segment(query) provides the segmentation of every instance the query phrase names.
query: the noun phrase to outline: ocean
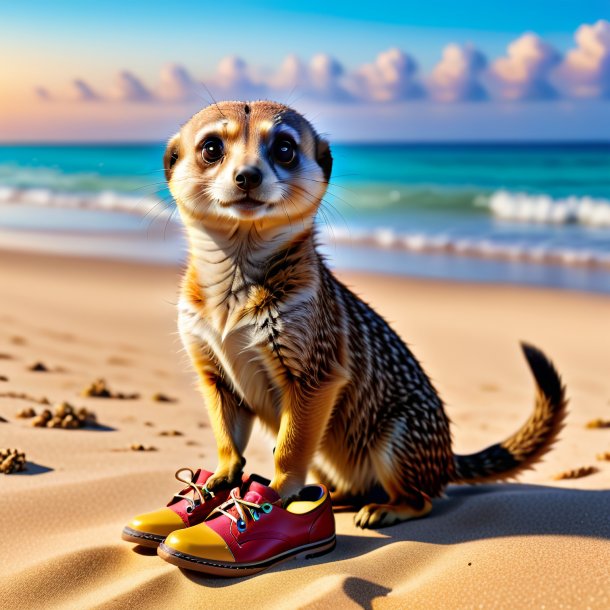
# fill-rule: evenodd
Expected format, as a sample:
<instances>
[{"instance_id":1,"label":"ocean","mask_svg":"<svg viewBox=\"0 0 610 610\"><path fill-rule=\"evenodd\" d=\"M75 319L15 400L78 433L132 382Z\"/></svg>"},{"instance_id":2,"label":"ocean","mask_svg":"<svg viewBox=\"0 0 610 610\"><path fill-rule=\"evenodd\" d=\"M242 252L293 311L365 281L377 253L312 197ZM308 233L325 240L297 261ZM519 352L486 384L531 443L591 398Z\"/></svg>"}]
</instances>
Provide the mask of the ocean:
<instances>
[{"instance_id":1,"label":"ocean","mask_svg":"<svg viewBox=\"0 0 610 610\"><path fill-rule=\"evenodd\" d=\"M514 283L610 293L610 144L444 144L365 144L335 144L333 177L318 217L322 247L332 267L467 281ZM161 166L164 144L87 145L28 145L0 146L0 246L160 262L180 261L185 255L185 243L173 210L173 202L165 186Z\"/></svg>"}]
</instances>

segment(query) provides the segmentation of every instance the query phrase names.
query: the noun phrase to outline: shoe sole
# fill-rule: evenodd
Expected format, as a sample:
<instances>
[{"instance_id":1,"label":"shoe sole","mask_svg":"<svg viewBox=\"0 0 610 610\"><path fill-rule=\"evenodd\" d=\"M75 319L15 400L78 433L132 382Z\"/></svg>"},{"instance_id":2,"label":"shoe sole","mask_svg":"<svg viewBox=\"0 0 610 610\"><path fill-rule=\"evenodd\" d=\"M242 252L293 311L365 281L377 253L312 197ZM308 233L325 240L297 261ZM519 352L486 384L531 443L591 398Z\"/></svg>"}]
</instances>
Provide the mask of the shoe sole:
<instances>
[{"instance_id":1,"label":"shoe sole","mask_svg":"<svg viewBox=\"0 0 610 610\"><path fill-rule=\"evenodd\" d=\"M166 538L162 536L138 531L128 527L124 527L121 536L123 540L143 546L153 548L157 548Z\"/></svg>"},{"instance_id":2,"label":"shoe sole","mask_svg":"<svg viewBox=\"0 0 610 610\"><path fill-rule=\"evenodd\" d=\"M196 571L215 576L239 577L255 574L284 561L291 559L312 559L326 554L332 551L336 545L336 538L333 534L332 538L300 547L283 553L260 562L225 564L181 553L162 543L157 549L157 554L166 561L181 568Z\"/></svg>"}]
</instances>

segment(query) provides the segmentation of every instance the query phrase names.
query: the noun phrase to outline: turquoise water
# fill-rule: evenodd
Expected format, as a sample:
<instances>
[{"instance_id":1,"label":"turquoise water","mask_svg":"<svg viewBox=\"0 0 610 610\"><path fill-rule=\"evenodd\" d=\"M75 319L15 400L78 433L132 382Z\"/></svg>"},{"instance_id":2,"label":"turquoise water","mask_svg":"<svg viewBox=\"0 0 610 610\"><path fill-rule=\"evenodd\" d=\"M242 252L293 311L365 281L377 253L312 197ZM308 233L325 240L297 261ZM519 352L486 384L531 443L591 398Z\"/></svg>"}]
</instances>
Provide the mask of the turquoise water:
<instances>
[{"instance_id":1,"label":"turquoise water","mask_svg":"<svg viewBox=\"0 0 610 610\"><path fill-rule=\"evenodd\" d=\"M334 163L333 176L319 215L321 235L333 264L373 270L466 280L516 282L610 292L610 145L402 145L358 144L333 146ZM40 242L49 244L60 235L67 245L69 234L88 234L97 254L159 259L159 249L150 246L151 234L164 233L163 258L180 258L184 251L179 232L169 217L173 205L163 182L161 163L164 145L146 145L0 146L0 240L12 245L22 237L31 241L32 234L44 235ZM104 247L104 240L113 233L112 247ZM122 247L115 246L121 234L125 241Z\"/></svg>"},{"instance_id":2,"label":"turquoise water","mask_svg":"<svg viewBox=\"0 0 610 610\"><path fill-rule=\"evenodd\" d=\"M502 189L548 195L558 198L576 195L610 199L610 144L565 144L467 145L350 144L333 146L334 165L332 183L341 187L366 184L383 189L389 186L408 187L419 198L403 200L417 207L443 203L450 207L469 206L472 194L487 193ZM0 185L35 186L71 191L111 189L128 192L144 187L153 189L157 180L162 180L161 163L164 148L162 144L91 145L44 145L0 146ZM368 201L369 207L385 207L385 202ZM450 199L450 193L461 194L457 199Z\"/></svg>"}]
</instances>

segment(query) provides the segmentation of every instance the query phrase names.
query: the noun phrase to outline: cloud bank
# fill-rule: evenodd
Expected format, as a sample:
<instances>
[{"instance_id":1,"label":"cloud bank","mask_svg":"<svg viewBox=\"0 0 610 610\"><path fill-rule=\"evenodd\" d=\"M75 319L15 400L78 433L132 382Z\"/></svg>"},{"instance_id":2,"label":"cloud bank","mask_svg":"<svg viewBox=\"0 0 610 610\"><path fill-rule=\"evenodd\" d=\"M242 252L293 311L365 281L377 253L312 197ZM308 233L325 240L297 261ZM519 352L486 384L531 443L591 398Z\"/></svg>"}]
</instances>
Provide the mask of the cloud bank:
<instances>
[{"instance_id":1,"label":"cloud bank","mask_svg":"<svg viewBox=\"0 0 610 610\"><path fill-rule=\"evenodd\" d=\"M501 97L510 100L533 100L554 98L558 94L549 80L551 72L561 60L560 54L552 47L535 34L527 33L508 45L507 56L497 59L492 66L491 71Z\"/></svg>"},{"instance_id":2,"label":"cloud bank","mask_svg":"<svg viewBox=\"0 0 610 610\"><path fill-rule=\"evenodd\" d=\"M177 104L208 100L212 97L230 99L252 99L270 97L288 100L291 96L332 103L355 104L386 104L426 98L441 103L458 103L488 100L517 101L547 100L559 97L605 99L610 97L610 22L601 20L592 25L583 24L575 33L576 47L568 51L564 57L548 43L534 33L525 33L508 45L505 55L490 62L484 53L471 44L450 44L444 48L441 59L428 75L420 74L416 60L400 48L391 48L378 54L374 60L347 71L337 58L325 53L319 53L306 62L294 54L287 55L275 72L265 73L236 55L223 58L212 75L203 80L196 78L182 65L174 63L162 66L158 84L149 87L133 73L125 70L118 73L110 90L101 94L83 78L74 79L66 93L53 93L43 86L36 87L34 93L41 101L68 100L79 102L159 103Z\"/></svg>"},{"instance_id":3,"label":"cloud bank","mask_svg":"<svg viewBox=\"0 0 610 610\"><path fill-rule=\"evenodd\" d=\"M484 54L471 45L460 46L452 43L444 49L441 61L436 65L428 82L429 92L434 99L444 102L473 101L482 100L488 97L487 93L480 81L481 75L488 64Z\"/></svg>"},{"instance_id":4,"label":"cloud bank","mask_svg":"<svg viewBox=\"0 0 610 610\"><path fill-rule=\"evenodd\" d=\"M75 101L90 102L101 100L101 96L95 91L82 79L75 79L71 85L71 96Z\"/></svg>"},{"instance_id":5,"label":"cloud bank","mask_svg":"<svg viewBox=\"0 0 610 610\"><path fill-rule=\"evenodd\" d=\"M200 86L192 77L185 67L172 63L162 67L160 75L160 81L157 96L159 99L171 102L184 102L193 101L198 98Z\"/></svg>"},{"instance_id":6,"label":"cloud bank","mask_svg":"<svg viewBox=\"0 0 610 610\"><path fill-rule=\"evenodd\" d=\"M135 75L128 71L121 71L116 77L111 93L111 98L121 101L130 102L149 102L153 100L153 95L139 79Z\"/></svg>"},{"instance_id":7,"label":"cloud bank","mask_svg":"<svg viewBox=\"0 0 610 610\"><path fill-rule=\"evenodd\" d=\"M365 64L358 69L351 77L350 87L357 98L367 101L382 102L391 102L418 98L423 95L423 89L417 78L417 64L413 58L397 48L393 48L379 54L374 62Z\"/></svg>"},{"instance_id":8,"label":"cloud bank","mask_svg":"<svg viewBox=\"0 0 610 610\"><path fill-rule=\"evenodd\" d=\"M562 66L558 69L558 76L564 85L567 94L577 98L610 98L610 22L601 20L592 25L581 25L574 36L578 47L569 51Z\"/></svg>"}]
</instances>

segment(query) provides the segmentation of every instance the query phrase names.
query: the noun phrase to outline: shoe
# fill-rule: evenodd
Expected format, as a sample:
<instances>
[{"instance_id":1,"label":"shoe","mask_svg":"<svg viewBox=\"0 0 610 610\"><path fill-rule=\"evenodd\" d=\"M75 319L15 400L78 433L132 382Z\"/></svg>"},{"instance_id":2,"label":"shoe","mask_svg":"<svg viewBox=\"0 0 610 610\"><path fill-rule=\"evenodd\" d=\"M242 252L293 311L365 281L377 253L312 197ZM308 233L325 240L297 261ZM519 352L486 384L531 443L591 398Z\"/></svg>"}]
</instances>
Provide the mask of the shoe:
<instances>
[{"instance_id":1,"label":"shoe","mask_svg":"<svg viewBox=\"0 0 610 610\"><path fill-rule=\"evenodd\" d=\"M213 473L209 471L201 469L194 472L189 468L182 468L175 473L176 479L188 486L173 496L167 506L158 510L136 516L124 528L122 532L122 539L139 545L156 548L171 532L198 524L205 520L212 511L228 499L231 490L227 489L214 492L209 491L206 487L206 482ZM246 488L254 478L266 484L270 481L256 475L243 475L242 486Z\"/></svg>"},{"instance_id":2,"label":"shoe","mask_svg":"<svg viewBox=\"0 0 610 610\"><path fill-rule=\"evenodd\" d=\"M304 487L284 508L280 498L272 488L253 480L242 498L238 487L231 490L229 499L212 511L206 521L193 527L172 532L157 549L158 556L179 567L215 575L238 577L256 573L292 557L313 558L333 550L336 544L334 515L328 490L322 485L311 485Z\"/></svg>"}]
</instances>

